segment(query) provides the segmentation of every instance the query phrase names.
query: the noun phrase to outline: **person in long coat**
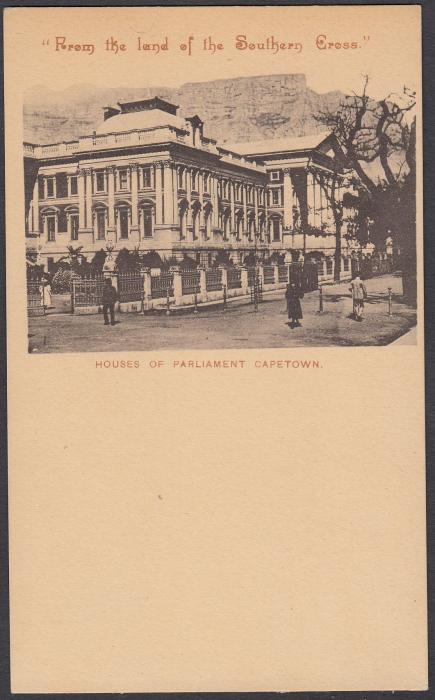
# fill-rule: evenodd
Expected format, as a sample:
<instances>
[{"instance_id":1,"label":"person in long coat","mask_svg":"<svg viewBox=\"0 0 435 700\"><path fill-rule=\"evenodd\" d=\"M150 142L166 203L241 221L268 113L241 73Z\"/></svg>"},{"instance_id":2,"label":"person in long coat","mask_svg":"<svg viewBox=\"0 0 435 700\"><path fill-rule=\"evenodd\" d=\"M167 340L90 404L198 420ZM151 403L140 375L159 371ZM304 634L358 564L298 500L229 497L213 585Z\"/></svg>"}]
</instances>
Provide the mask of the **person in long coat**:
<instances>
[{"instance_id":1,"label":"person in long coat","mask_svg":"<svg viewBox=\"0 0 435 700\"><path fill-rule=\"evenodd\" d=\"M285 296L287 304L288 319L290 320L290 327L301 326L300 321L303 317L301 305L300 300L302 295L300 290L295 283L291 283L287 285Z\"/></svg>"},{"instance_id":2,"label":"person in long coat","mask_svg":"<svg viewBox=\"0 0 435 700\"><path fill-rule=\"evenodd\" d=\"M104 319L104 325L109 325L109 312L110 314L110 324L115 326L115 313L114 311L115 303L118 299L118 293L116 289L112 284L111 278L106 278L103 290L102 298L102 302Z\"/></svg>"},{"instance_id":3,"label":"person in long coat","mask_svg":"<svg viewBox=\"0 0 435 700\"><path fill-rule=\"evenodd\" d=\"M363 312L364 306L364 301L367 297L367 292L366 287L363 281L361 280L359 275L357 274L351 282L349 290L352 294L353 308L353 315L355 319L360 322L362 321Z\"/></svg>"}]
</instances>

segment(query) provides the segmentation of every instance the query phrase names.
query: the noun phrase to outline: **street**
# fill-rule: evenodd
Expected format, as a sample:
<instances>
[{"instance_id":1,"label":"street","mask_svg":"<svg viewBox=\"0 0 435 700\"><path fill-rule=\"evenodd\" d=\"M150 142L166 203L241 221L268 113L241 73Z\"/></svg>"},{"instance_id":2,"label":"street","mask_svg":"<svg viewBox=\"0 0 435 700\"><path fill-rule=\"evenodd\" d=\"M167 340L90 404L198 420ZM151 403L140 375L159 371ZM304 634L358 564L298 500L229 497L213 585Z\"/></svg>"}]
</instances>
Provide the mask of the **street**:
<instances>
[{"instance_id":1,"label":"street","mask_svg":"<svg viewBox=\"0 0 435 700\"><path fill-rule=\"evenodd\" d=\"M351 317L352 305L348 282L323 287L323 312L319 314L319 291L309 292L302 300L303 318L301 327L290 329L285 308L284 290L265 296L256 313L249 299L239 299L229 303L225 312L221 306L200 308L198 314L174 312L169 316L161 313L153 315L131 314L117 314L117 325L104 327L102 314L91 315L51 314L45 317L29 318L29 351L34 353L172 350L196 349L201 350L221 349L387 345L408 332L416 323L416 310L402 302L400 274L391 274L366 280L368 295L362 323L358 323ZM388 287L392 287L392 314L388 316Z\"/></svg>"}]
</instances>

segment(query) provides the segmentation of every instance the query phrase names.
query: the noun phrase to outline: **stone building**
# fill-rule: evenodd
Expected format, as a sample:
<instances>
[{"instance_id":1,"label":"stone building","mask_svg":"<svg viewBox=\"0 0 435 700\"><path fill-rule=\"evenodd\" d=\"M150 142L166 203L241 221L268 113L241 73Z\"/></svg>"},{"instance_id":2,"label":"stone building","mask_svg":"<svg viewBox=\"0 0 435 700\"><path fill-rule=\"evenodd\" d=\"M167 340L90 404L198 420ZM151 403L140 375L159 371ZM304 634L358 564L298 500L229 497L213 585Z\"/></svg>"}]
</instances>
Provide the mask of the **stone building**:
<instances>
[{"instance_id":1,"label":"stone building","mask_svg":"<svg viewBox=\"0 0 435 700\"><path fill-rule=\"evenodd\" d=\"M105 248L156 251L162 259L181 259L186 255L207 266L223 251L237 264L255 251L260 258L267 258L274 252L296 259L317 252L329 259L335 250L335 224L326 182L336 182L335 198L342 198L344 189L339 150L333 137L326 134L223 146L205 135L203 122L198 115L186 118L178 115L176 106L156 97L151 99L124 103L104 108L104 120L93 133L73 141L44 145L24 144L27 248L37 251L46 268L66 254L68 246L81 247L81 252L89 261L97 251ZM346 239L342 237L343 269L348 268Z\"/></svg>"}]
</instances>

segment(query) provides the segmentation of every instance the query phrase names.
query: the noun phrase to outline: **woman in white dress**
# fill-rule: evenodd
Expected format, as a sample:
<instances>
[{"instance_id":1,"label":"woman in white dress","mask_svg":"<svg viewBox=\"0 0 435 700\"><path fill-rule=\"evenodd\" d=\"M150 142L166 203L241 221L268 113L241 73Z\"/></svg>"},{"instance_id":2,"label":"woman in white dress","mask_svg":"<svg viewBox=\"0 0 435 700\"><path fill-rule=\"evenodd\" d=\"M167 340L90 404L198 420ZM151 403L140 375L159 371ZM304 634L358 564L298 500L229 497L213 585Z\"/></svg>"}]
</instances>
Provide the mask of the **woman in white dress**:
<instances>
[{"instance_id":1,"label":"woman in white dress","mask_svg":"<svg viewBox=\"0 0 435 700\"><path fill-rule=\"evenodd\" d=\"M42 284L41 287L42 303L45 308L51 308L52 304L51 291L51 286L49 281L45 279Z\"/></svg>"}]
</instances>

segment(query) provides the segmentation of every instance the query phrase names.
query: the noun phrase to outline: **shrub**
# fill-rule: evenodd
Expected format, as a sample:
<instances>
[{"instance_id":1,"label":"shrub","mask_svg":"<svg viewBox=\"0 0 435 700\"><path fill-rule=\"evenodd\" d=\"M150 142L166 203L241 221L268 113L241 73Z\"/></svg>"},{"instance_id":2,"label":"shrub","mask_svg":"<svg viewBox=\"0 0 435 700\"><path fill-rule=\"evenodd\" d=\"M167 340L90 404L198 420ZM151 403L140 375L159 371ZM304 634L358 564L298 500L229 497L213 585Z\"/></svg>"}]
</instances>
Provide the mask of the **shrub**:
<instances>
[{"instance_id":1,"label":"shrub","mask_svg":"<svg viewBox=\"0 0 435 700\"><path fill-rule=\"evenodd\" d=\"M71 270L66 268L59 268L53 277L52 284L52 289L53 293L69 293L71 288L71 279L73 274Z\"/></svg>"}]
</instances>

